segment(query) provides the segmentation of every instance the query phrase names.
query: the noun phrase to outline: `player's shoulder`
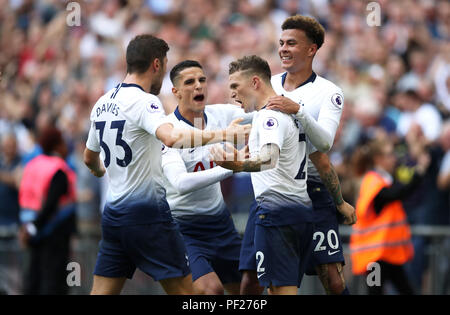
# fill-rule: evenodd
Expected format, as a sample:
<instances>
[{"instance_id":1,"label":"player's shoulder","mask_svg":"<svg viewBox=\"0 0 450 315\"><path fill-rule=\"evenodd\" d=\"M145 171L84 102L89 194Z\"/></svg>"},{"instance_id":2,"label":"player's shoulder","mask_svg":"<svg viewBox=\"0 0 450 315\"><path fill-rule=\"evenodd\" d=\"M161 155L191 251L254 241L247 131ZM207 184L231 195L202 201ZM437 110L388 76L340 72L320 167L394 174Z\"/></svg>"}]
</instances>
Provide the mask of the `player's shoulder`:
<instances>
[{"instance_id":1,"label":"player's shoulder","mask_svg":"<svg viewBox=\"0 0 450 315\"><path fill-rule=\"evenodd\" d=\"M214 114L216 113L220 113L226 111L238 111L243 109L240 106L232 104L209 104L205 106L205 112L208 113Z\"/></svg>"},{"instance_id":2,"label":"player's shoulder","mask_svg":"<svg viewBox=\"0 0 450 315\"><path fill-rule=\"evenodd\" d=\"M276 74L272 75L271 77L271 81L275 80L280 79L284 76L282 75L286 75L286 71Z\"/></svg>"},{"instance_id":3,"label":"player's shoulder","mask_svg":"<svg viewBox=\"0 0 450 315\"><path fill-rule=\"evenodd\" d=\"M109 90L99 98L93 106L91 110L91 114L90 116L92 121L97 115L97 111L101 109L97 109L107 103L110 98L110 97L114 92L115 88L113 88Z\"/></svg>"},{"instance_id":4,"label":"player's shoulder","mask_svg":"<svg viewBox=\"0 0 450 315\"><path fill-rule=\"evenodd\" d=\"M135 115L139 115L143 112L147 113L160 115L161 114L165 114L165 111L161 102L159 98L155 95L139 90L135 89L134 93L130 94L128 98L122 98L121 100L122 106L122 110L129 113L135 113ZM122 95L122 97L126 97L126 95Z\"/></svg>"},{"instance_id":5,"label":"player's shoulder","mask_svg":"<svg viewBox=\"0 0 450 315\"><path fill-rule=\"evenodd\" d=\"M150 104L154 104L153 110L154 109L158 109L162 108L162 105L160 100L157 96L150 93L148 93L144 91L139 90L135 93L132 94L136 97L135 98L136 102Z\"/></svg>"},{"instance_id":6,"label":"player's shoulder","mask_svg":"<svg viewBox=\"0 0 450 315\"><path fill-rule=\"evenodd\" d=\"M331 102L336 108L341 109L344 103L344 95L342 89L337 85L331 81L320 76L317 76L318 84L320 84L318 88L323 94L324 99L325 97L325 102Z\"/></svg>"},{"instance_id":7,"label":"player's shoulder","mask_svg":"<svg viewBox=\"0 0 450 315\"><path fill-rule=\"evenodd\" d=\"M262 117L271 116L280 117L280 119L285 119L290 117L290 115L289 115L277 110L267 109L268 108L263 108L257 113Z\"/></svg>"},{"instance_id":8,"label":"player's shoulder","mask_svg":"<svg viewBox=\"0 0 450 315\"><path fill-rule=\"evenodd\" d=\"M169 114L168 114L165 119L166 121L175 124L173 125L177 125L180 124L181 126L180 120L177 118L174 112L173 112Z\"/></svg>"},{"instance_id":9,"label":"player's shoulder","mask_svg":"<svg viewBox=\"0 0 450 315\"><path fill-rule=\"evenodd\" d=\"M283 76L286 75L286 72L282 72L271 76L271 83L274 88L278 86L280 86L281 87L283 79Z\"/></svg>"},{"instance_id":10,"label":"player's shoulder","mask_svg":"<svg viewBox=\"0 0 450 315\"><path fill-rule=\"evenodd\" d=\"M293 120L292 115L289 115L282 112L264 108L259 111L258 112L257 120L260 125L259 127L263 127L265 129L275 129L278 125L285 126L294 123Z\"/></svg>"},{"instance_id":11,"label":"player's shoulder","mask_svg":"<svg viewBox=\"0 0 450 315\"><path fill-rule=\"evenodd\" d=\"M325 92L330 94L337 93L343 94L342 91L342 90L338 85L331 81L321 76L317 75L316 78L317 81L315 82L321 89L323 88Z\"/></svg>"},{"instance_id":12,"label":"player's shoulder","mask_svg":"<svg viewBox=\"0 0 450 315\"><path fill-rule=\"evenodd\" d=\"M111 98L111 96L114 92L116 88L111 88L111 89L104 93L97 101L94 106L94 107L105 102L107 100Z\"/></svg>"}]
</instances>

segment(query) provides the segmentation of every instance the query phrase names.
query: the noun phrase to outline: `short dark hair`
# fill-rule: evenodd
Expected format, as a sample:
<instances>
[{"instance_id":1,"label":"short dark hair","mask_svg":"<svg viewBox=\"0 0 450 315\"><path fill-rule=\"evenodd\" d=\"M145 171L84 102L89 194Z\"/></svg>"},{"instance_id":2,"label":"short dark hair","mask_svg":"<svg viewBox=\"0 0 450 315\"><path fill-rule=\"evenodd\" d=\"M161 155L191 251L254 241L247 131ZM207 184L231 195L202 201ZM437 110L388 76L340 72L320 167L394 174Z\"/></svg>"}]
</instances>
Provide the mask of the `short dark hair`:
<instances>
[{"instance_id":1,"label":"short dark hair","mask_svg":"<svg viewBox=\"0 0 450 315\"><path fill-rule=\"evenodd\" d=\"M322 25L315 19L311 17L299 15L295 15L288 18L284 21L281 27L283 31L290 29L296 29L304 31L309 40L313 43L317 45L318 49L321 47L324 41L325 31Z\"/></svg>"},{"instance_id":2,"label":"short dark hair","mask_svg":"<svg viewBox=\"0 0 450 315\"><path fill-rule=\"evenodd\" d=\"M164 57L165 57L169 48L168 44L163 40L149 34L142 34L144 35L139 35L132 39L128 45L126 53L127 73L136 73L140 74L146 72L153 61L157 58L162 62Z\"/></svg>"},{"instance_id":3,"label":"short dark hair","mask_svg":"<svg viewBox=\"0 0 450 315\"><path fill-rule=\"evenodd\" d=\"M270 82L271 76L271 72L270 67L266 60L260 57L255 55L246 56L230 63L229 68L229 76L235 72L240 71L247 71L253 75L255 74L259 76L267 82Z\"/></svg>"},{"instance_id":4,"label":"short dark hair","mask_svg":"<svg viewBox=\"0 0 450 315\"><path fill-rule=\"evenodd\" d=\"M44 154L51 154L59 145L64 143L64 140L60 131L60 130L52 126L47 126L40 132L38 140Z\"/></svg>"},{"instance_id":5,"label":"short dark hair","mask_svg":"<svg viewBox=\"0 0 450 315\"><path fill-rule=\"evenodd\" d=\"M203 69L201 65L198 61L190 60L185 60L181 62L180 62L174 66L170 72L170 79L173 85L175 85L175 81L182 70L193 67L197 67L201 69Z\"/></svg>"}]
</instances>

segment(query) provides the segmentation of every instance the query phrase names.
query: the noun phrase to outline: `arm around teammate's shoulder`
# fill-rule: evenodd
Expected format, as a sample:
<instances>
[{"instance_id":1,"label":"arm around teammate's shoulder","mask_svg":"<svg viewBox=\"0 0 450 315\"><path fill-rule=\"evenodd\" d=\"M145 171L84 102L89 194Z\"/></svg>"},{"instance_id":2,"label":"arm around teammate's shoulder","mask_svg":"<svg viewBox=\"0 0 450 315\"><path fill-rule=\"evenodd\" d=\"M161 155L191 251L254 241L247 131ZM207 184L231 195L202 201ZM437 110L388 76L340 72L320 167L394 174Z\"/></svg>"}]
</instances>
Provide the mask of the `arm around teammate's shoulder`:
<instances>
[{"instance_id":1,"label":"arm around teammate's shoulder","mask_svg":"<svg viewBox=\"0 0 450 315\"><path fill-rule=\"evenodd\" d=\"M239 118L232 121L226 129L216 130L207 130L185 129L174 128L171 123L163 123L157 128L156 133L157 138L169 147L180 148L189 148L227 141L236 144L244 144L251 130L251 125L248 124L244 125L240 125L243 119Z\"/></svg>"},{"instance_id":2,"label":"arm around teammate's shoulder","mask_svg":"<svg viewBox=\"0 0 450 315\"><path fill-rule=\"evenodd\" d=\"M327 128L333 129L334 125L330 127L327 121L320 123L313 118L309 113L305 111L303 107L289 98L282 96L276 96L269 99L267 109L277 110L287 114L293 114L303 127L305 133L308 137L313 145L321 152L328 152L332 146L334 139L333 133L329 132Z\"/></svg>"}]
</instances>

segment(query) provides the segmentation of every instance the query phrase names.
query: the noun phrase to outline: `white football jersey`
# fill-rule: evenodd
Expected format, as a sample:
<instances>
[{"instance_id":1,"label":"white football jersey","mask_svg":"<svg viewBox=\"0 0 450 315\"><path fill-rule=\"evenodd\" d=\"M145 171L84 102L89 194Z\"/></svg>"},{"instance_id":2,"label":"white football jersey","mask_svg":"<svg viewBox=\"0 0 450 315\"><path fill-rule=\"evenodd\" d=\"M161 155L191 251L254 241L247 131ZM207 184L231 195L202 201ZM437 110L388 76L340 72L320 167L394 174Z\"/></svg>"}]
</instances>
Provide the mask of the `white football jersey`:
<instances>
[{"instance_id":1,"label":"white football jersey","mask_svg":"<svg viewBox=\"0 0 450 315\"><path fill-rule=\"evenodd\" d=\"M307 158L309 154L315 151L314 147L310 144L302 131L302 127L294 117L277 111L262 109L255 113L249 138L249 148L251 157L258 155L262 147L266 144L272 143L277 145L280 149L279 159L276 167L271 169L258 172L251 172L252 183L256 200L268 208L301 204L307 207L311 207L311 201L307 193L306 185L307 173Z\"/></svg>"},{"instance_id":2,"label":"white football jersey","mask_svg":"<svg viewBox=\"0 0 450 315\"><path fill-rule=\"evenodd\" d=\"M181 194L172 186L168 179L164 175L164 187L166 188L167 198L173 217L177 217L195 215L214 215L221 212L225 206L219 182L213 184L189 193ZM197 172L209 169L216 166L209 158L211 144L205 146L187 149L179 149L163 147L162 162L162 168L170 167L170 163L174 163L181 158L185 164L187 172ZM243 123L250 123L254 113L245 113L241 107L229 104L217 104L215 105L206 105L204 112L204 117L206 124L205 130L210 130L225 129L235 118L244 117ZM176 128L187 129L192 129L195 127L179 113L178 106L173 113L167 116L168 121L172 123Z\"/></svg>"},{"instance_id":3,"label":"white football jersey","mask_svg":"<svg viewBox=\"0 0 450 315\"><path fill-rule=\"evenodd\" d=\"M340 88L330 81L313 73L309 79L293 91L287 91L282 87L287 74L286 72L275 75L271 77L271 85L277 94L285 96L298 103L315 119L319 122L327 120L333 122L333 124L327 124L334 139L341 116L344 103L343 91ZM312 162L308 160L308 175L310 180L321 181L318 173Z\"/></svg>"},{"instance_id":4,"label":"white football jersey","mask_svg":"<svg viewBox=\"0 0 450 315\"><path fill-rule=\"evenodd\" d=\"M91 126L86 146L91 151L99 152L109 179L106 206L125 212L134 204L147 204L150 208L163 209L165 201L165 190L162 185L163 181L163 176L161 168L161 142L157 139L155 134L158 127L165 122L165 112L159 99L154 95L147 93L138 85L122 83L102 96L93 107L90 118Z\"/></svg>"}]
</instances>

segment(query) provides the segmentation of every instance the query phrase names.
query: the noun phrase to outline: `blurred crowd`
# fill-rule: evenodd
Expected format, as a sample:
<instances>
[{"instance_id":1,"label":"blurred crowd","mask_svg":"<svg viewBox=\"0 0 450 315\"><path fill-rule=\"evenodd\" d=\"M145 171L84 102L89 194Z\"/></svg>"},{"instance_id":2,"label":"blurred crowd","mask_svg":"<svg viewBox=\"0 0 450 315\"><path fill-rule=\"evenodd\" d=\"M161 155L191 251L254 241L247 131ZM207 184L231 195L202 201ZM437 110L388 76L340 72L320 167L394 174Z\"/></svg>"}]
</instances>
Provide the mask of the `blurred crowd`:
<instances>
[{"instance_id":1,"label":"blurred crowd","mask_svg":"<svg viewBox=\"0 0 450 315\"><path fill-rule=\"evenodd\" d=\"M167 41L170 47L168 54L168 70L182 59L195 59L202 64L208 77L209 104L231 102L227 86L229 62L244 55L255 54L267 59L274 75L282 71L277 52L280 27L285 18L293 14L311 15L320 21L326 30L325 42L315 58L313 68L316 73L334 82L344 90L345 105L339 129L330 156L340 176L345 199L354 204L358 190L360 175L355 168L355 158L369 140L379 138L394 144L398 163L395 176L405 184L411 179L418 156L424 153L429 154L431 162L425 180L418 190L405 201L405 208L411 224L450 225L450 2L446 0L421 0L375 1L381 8L380 26L368 26L368 1L352 0L97 0L73 1L51 0L0 0L0 132L1 136L0 169L0 235L6 235L17 226L17 191L14 184L19 180L21 167L40 152L35 137L46 125L54 125L61 129L71 152L69 163L78 173L78 220L89 227L98 226L102 182L92 176L81 161L89 126L89 116L92 106L103 93L122 81L126 73L125 48L134 35L151 33ZM237 176L225 182L224 191L233 211L248 211L239 207L239 198L252 195L246 176ZM160 95L167 113L172 112L176 106L167 74ZM425 268L421 260L417 268ZM75 15L79 7L79 20Z\"/></svg>"}]
</instances>

